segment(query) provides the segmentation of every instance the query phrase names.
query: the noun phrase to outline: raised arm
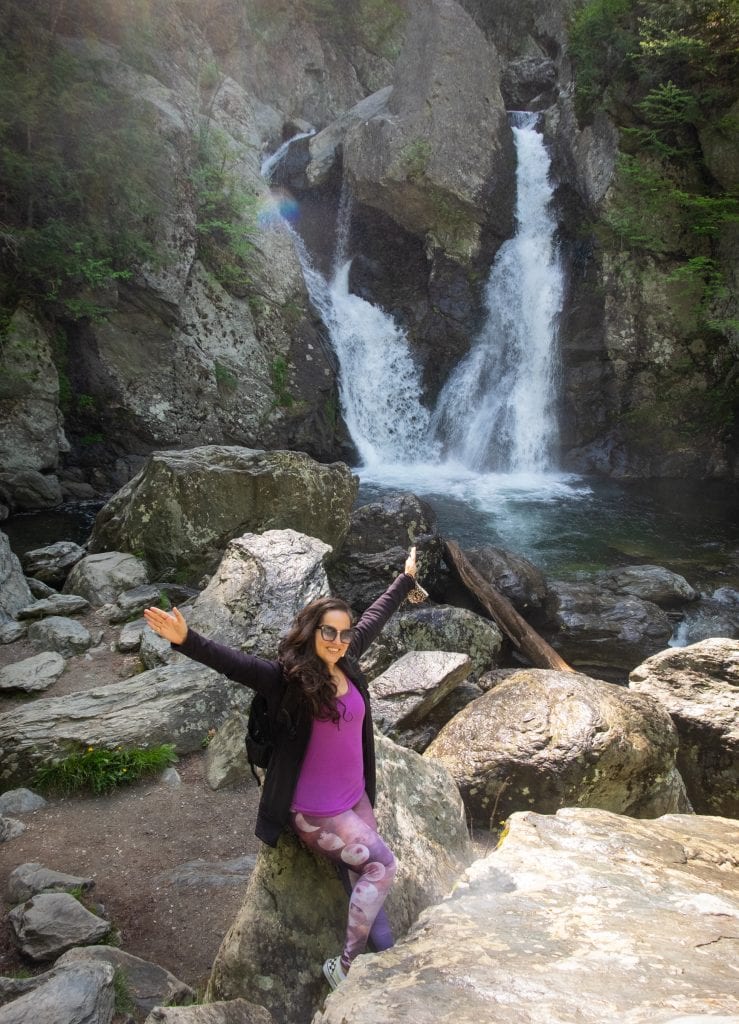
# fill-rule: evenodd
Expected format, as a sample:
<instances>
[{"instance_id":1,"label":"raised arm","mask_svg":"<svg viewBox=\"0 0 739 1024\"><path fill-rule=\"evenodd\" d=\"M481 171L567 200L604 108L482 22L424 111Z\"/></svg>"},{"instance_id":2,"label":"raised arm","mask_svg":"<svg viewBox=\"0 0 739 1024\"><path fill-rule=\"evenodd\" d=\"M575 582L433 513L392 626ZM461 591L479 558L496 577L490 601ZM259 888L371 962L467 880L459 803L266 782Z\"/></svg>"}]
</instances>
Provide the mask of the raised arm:
<instances>
[{"instance_id":1,"label":"raised arm","mask_svg":"<svg viewBox=\"0 0 739 1024\"><path fill-rule=\"evenodd\" d=\"M148 608L143 612L147 623L157 634L170 641L176 651L225 675L230 679L265 694L280 681L280 670L276 662L250 655L231 647L206 638L188 627L184 618L177 608L170 613L157 608Z\"/></svg>"},{"instance_id":2,"label":"raised arm","mask_svg":"<svg viewBox=\"0 0 739 1024\"><path fill-rule=\"evenodd\" d=\"M404 572L398 576L388 588L361 616L354 628L355 636L348 654L354 658L360 658L367 648L379 634L385 624L394 613L415 585L416 565L416 550L414 546L406 560Z\"/></svg>"}]
</instances>

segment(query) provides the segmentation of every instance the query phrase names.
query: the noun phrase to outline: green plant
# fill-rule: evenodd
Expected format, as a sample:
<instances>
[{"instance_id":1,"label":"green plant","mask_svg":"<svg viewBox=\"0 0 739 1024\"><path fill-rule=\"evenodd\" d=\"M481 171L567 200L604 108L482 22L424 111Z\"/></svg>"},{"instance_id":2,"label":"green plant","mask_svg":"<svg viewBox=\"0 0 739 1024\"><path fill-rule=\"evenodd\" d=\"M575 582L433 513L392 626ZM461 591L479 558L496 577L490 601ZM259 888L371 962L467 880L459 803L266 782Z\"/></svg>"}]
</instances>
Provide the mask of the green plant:
<instances>
[{"instance_id":1,"label":"green plant","mask_svg":"<svg viewBox=\"0 0 739 1024\"><path fill-rule=\"evenodd\" d=\"M200 257L226 290L246 294L246 286L250 283L249 268L254 252L254 239L257 229L257 200L255 194L248 189L238 171L240 156L239 151L227 134L209 122L204 121L198 135L192 179L196 194L198 247Z\"/></svg>"},{"instance_id":2,"label":"green plant","mask_svg":"<svg viewBox=\"0 0 739 1024\"><path fill-rule=\"evenodd\" d=\"M165 591L160 591L158 606L163 610L170 611L172 607L171 602L168 595Z\"/></svg>"},{"instance_id":3,"label":"green plant","mask_svg":"<svg viewBox=\"0 0 739 1024\"><path fill-rule=\"evenodd\" d=\"M271 365L271 374L273 390L275 394L275 406L279 406L287 408L294 404L294 398L291 393L287 390L288 366L287 362L283 356L276 356Z\"/></svg>"},{"instance_id":4,"label":"green plant","mask_svg":"<svg viewBox=\"0 0 739 1024\"><path fill-rule=\"evenodd\" d=\"M113 749L89 746L83 749L73 750L64 757L41 766L36 772L34 784L44 791L56 791L69 794L80 790L89 790L97 794L106 792L119 785L131 783L145 775L160 771L177 761L174 745L164 744L150 749L117 747Z\"/></svg>"},{"instance_id":5,"label":"green plant","mask_svg":"<svg viewBox=\"0 0 739 1024\"><path fill-rule=\"evenodd\" d=\"M126 972L121 967L115 967L113 978L114 1000L114 1009L117 1014L133 1014L136 1009L136 1004Z\"/></svg>"},{"instance_id":6,"label":"green plant","mask_svg":"<svg viewBox=\"0 0 739 1024\"><path fill-rule=\"evenodd\" d=\"M237 386L238 382L236 375L227 367L217 360L214 363L214 371L217 384L227 390L235 390Z\"/></svg>"},{"instance_id":7,"label":"green plant","mask_svg":"<svg viewBox=\"0 0 739 1024\"><path fill-rule=\"evenodd\" d=\"M409 143L401 150L400 158L408 179L412 181L416 181L422 178L427 168L431 154L431 145L427 140L417 139Z\"/></svg>"},{"instance_id":8,"label":"green plant","mask_svg":"<svg viewBox=\"0 0 739 1024\"><path fill-rule=\"evenodd\" d=\"M80 439L80 444L86 447L91 447L104 442L105 438L103 434L99 432L94 432L83 435Z\"/></svg>"}]
</instances>

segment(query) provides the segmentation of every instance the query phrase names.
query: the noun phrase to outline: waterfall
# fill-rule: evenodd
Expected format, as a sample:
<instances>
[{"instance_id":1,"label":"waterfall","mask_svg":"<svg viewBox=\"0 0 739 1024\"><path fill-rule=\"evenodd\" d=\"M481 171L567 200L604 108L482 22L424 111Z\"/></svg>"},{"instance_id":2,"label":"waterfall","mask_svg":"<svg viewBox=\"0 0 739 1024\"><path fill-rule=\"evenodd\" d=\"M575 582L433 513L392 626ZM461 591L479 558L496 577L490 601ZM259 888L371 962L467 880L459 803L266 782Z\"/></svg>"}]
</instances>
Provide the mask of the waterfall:
<instances>
[{"instance_id":1,"label":"waterfall","mask_svg":"<svg viewBox=\"0 0 739 1024\"><path fill-rule=\"evenodd\" d=\"M260 175L268 181L272 178L274 171L287 152L291 144L297 140L309 137L315 134L315 130L312 129L307 132L298 133L282 143L278 149L272 154L266 157L262 162L260 170Z\"/></svg>"},{"instance_id":2,"label":"waterfall","mask_svg":"<svg viewBox=\"0 0 739 1024\"><path fill-rule=\"evenodd\" d=\"M553 189L549 181L550 162L541 134L535 130L537 115L516 111L512 116L517 161L516 235L502 245L492 266L486 289L486 321L468 356L455 369L440 394L432 425L443 442L448 456L477 471L538 472L551 468L556 440L557 322L562 303L563 277L555 240L556 223L549 210Z\"/></svg>"}]
</instances>

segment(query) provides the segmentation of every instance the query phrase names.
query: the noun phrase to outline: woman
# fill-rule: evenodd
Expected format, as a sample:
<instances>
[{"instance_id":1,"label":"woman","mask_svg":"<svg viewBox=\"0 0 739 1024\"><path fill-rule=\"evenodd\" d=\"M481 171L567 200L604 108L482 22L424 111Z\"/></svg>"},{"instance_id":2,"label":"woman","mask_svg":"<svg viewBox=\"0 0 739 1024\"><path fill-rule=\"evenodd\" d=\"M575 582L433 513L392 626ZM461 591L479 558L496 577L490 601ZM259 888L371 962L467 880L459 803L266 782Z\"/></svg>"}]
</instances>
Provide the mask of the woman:
<instances>
[{"instance_id":1,"label":"woman","mask_svg":"<svg viewBox=\"0 0 739 1024\"><path fill-rule=\"evenodd\" d=\"M274 847L284 827L289 824L305 847L329 859L350 875L351 889L345 944L342 953L325 961L323 971L332 989L344 980L354 958L365 949L369 939L377 951L393 946L393 937L382 907L396 873L395 857L378 834L373 809L375 794L375 754L368 688L357 661L416 584L416 551L412 547L403 572L352 627L350 607L338 598L321 598L304 607L280 644L276 661L259 658L204 638L189 627L177 607L170 613L154 607L144 611L147 624L184 654L265 695L271 719L278 727L274 750L262 790L255 832L265 842Z\"/></svg>"}]
</instances>

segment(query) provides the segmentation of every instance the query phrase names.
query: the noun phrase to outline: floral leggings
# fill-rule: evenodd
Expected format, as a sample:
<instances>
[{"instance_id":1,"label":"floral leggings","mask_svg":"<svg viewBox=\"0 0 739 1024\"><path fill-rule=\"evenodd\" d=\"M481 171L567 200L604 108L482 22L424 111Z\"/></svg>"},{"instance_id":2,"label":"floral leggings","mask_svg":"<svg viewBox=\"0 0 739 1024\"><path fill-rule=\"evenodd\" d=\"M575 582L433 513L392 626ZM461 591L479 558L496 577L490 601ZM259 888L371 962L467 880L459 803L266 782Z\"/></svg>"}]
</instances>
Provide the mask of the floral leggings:
<instances>
[{"instance_id":1,"label":"floral leggings","mask_svg":"<svg viewBox=\"0 0 739 1024\"><path fill-rule=\"evenodd\" d=\"M366 792L354 807L337 815L325 817L291 811L290 822L300 841L310 850L330 860L349 876L351 888L345 944L341 959L342 966L347 971L353 959L365 949L369 940L376 951L390 947L395 943L383 908L383 903L395 878L397 863L393 854L377 833L377 824Z\"/></svg>"}]
</instances>

